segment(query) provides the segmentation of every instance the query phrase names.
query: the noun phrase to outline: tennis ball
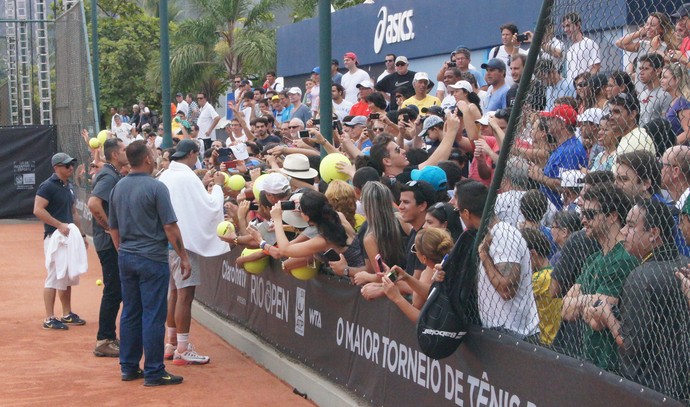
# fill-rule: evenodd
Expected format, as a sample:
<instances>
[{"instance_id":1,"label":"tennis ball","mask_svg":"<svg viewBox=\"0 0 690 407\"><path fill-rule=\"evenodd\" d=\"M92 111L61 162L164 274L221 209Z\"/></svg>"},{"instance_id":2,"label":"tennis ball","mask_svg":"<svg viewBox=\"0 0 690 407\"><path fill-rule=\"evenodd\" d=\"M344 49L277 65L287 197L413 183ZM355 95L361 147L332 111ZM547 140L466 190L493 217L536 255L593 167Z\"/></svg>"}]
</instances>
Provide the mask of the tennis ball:
<instances>
[{"instance_id":1,"label":"tennis ball","mask_svg":"<svg viewBox=\"0 0 690 407\"><path fill-rule=\"evenodd\" d=\"M223 221L218 224L217 229L217 235L220 237L226 236L227 234L232 233L235 231L234 225L231 222L227 221Z\"/></svg>"},{"instance_id":2,"label":"tennis ball","mask_svg":"<svg viewBox=\"0 0 690 407\"><path fill-rule=\"evenodd\" d=\"M313 278L317 275L317 268L315 267L303 266L305 267L295 268L290 271L293 276L294 277L300 280L309 280Z\"/></svg>"},{"instance_id":3,"label":"tennis ball","mask_svg":"<svg viewBox=\"0 0 690 407\"><path fill-rule=\"evenodd\" d=\"M245 262L243 265L243 269L249 273L254 274L259 274L263 272L269 265L269 261L268 257L263 257L261 259L249 262ZM241 256L251 255L252 253L261 252L261 249L254 249L246 248L242 251Z\"/></svg>"},{"instance_id":4,"label":"tennis ball","mask_svg":"<svg viewBox=\"0 0 690 407\"><path fill-rule=\"evenodd\" d=\"M235 174L226 179L225 186L235 191L240 191L245 185L245 179L241 175Z\"/></svg>"},{"instance_id":5,"label":"tennis ball","mask_svg":"<svg viewBox=\"0 0 690 407\"><path fill-rule=\"evenodd\" d=\"M100 143L101 145L104 144L108 137L108 130L106 130L104 129L99 132L96 138Z\"/></svg>"},{"instance_id":6,"label":"tennis ball","mask_svg":"<svg viewBox=\"0 0 690 407\"><path fill-rule=\"evenodd\" d=\"M346 181L349 179L349 175L339 172L335 166L339 162L344 162L350 166L350 160L344 155L340 153L332 153L323 158L321 161L319 169L320 175L322 180L327 183L335 179Z\"/></svg>"},{"instance_id":7,"label":"tennis ball","mask_svg":"<svg viewBox=\"0 0 690 407\"><path fill-rule=\"evenodd\" d=\"M98 138L93 138L89 139L89 146L93 149L99 148L101 145L101 143Z\"/></svg>"},{"instance_id":8,"label":"tennis ball","mask_svg":"<svg viewBox=\"0 0 690 407\"><path fill-rule=\"evenodd\" d=\"M267 174L261 174L254 182L253 187L253 191L255 199L258 203L263 180L269 175Z\"/></svg>"},{"instance_id":9,"label":"tennis ball","mask_svg":"<svg viewBox=\"0 0 690 407\"><path fill-rule=\"evenodd\" d=\"M222 173L224 177L224 181L223 186L224 188L228 188L230 183L230 177L228 173L224 172L222 172Z\"/></svg>"},{"instance_id":10,"label":"tennis ball","mask_svg":"<svg viewBox=\"0 0 690 407\"><path fill-rule=\"evenodd\" d=\"M98 286L102 286L103 285L103 281L101 279L97 279L96 281L96 285Z\"/></svg>"}]
</instances>

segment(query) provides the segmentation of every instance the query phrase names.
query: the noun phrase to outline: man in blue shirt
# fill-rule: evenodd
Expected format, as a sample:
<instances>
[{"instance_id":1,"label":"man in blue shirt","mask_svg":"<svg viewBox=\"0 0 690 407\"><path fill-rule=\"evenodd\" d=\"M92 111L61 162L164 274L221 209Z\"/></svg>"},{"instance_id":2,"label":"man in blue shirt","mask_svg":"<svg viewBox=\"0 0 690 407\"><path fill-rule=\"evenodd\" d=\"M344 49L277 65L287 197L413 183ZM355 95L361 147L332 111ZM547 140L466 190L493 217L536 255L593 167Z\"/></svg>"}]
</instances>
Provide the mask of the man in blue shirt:
<instances>
[{"instance_id":1,"label":"man in blue shirt","mask_svg":"<svg viewBox=\"0 0 690 407\"><path fill-rule=\"evenodd\" d=\"M507 108L506 95L510 87L506 83L505 79L506 75L506 64L500 59L494 58L483 64L482 63L481 68L486 70L486 82L490 85L487 91L488 93L484 108L485 112L495 111Z\"/></svg>"},{"instance_id":2,"label":"man in blue shirt","mask_svg":"<svg viewBox=\"0 0 690 407\"><path fill-rule=\"evenodd\" d=\"M529 173L530 178L541 184L540 189L560 211L563 205L559 192L561 172L568 170L578 170L587 166L587 155L584 147L575 135L575 128L577 121L577 112L569 105L562 104L556 106L549 112L541 112L541 116L548 118L548 133L557 141L557 148L550 156L544 168L541 168L534 164L530 164Z\"/></svg>"},{"instance_id":3,"label":"man in blue shirt","mask_svg":"<svg viewBox=\"0 0 690 407\"><path fill-rule=\"evenodd\" d=\"M180 267L183 279L190 278L191 268L174 212L167 187L151 176L155 163L153 152L149 150L144 141L134 141L125 150L132 172L116 184L112 191L110 201L109 224L112 241L119 254L118 260L122 290L123 306L120 321L121 340L120 345L121 380L128 381L144 378L144 386L172 385L181 383L183 378L166 372L164 362L164 342L168 287L170 276L168 260L168 241L180 257ZM138 366L144 352L145 357L143 373Z\"/></svg>"}]
</instances>

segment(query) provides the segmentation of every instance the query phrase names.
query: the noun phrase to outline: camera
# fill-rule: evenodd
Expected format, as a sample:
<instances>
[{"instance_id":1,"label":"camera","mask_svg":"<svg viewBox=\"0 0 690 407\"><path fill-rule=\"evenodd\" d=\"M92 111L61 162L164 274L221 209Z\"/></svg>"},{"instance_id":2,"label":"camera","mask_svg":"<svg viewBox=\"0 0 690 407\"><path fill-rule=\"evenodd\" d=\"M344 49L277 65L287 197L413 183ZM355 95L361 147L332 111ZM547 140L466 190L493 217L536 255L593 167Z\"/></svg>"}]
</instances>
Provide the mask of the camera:
<instances>
[{"instance_id":1,"label":"camera","mask_svg":"<svg viewBox=\"0 0 690 407\"><path fill-rule=\"evenodd\" d=\"M336 129L338 133L341 134L343 133L343 129L342 124L340 121L341 120L334 120L333 123L333 128L335 131Z\"/></svg>"},{"instance_id":2,"label":"camera","mask_svg":"<svg viewBox=\"0 0 690 407\"><path fill-rule=\"evenodd\" d=\"M409 114L403 114L403 121L407 122L411 121L410 120Z\"/></svg>"},{"instance_id":3,"label":"camera","mask_svg":"<svg viewBox=\"0 0 690 407\"><path fill-rule=\"evenodd\" d=\"M302 138L309 138L310 136L310 134L308 130L300 130L299 133L299 137Z\"/></svg>"},{"instance_id":4,"label":"camera","mask_svg":"<svg viewBox=\"0 0 690 407\"><path fill-rule=\"evenodd\" d=\"M320 119L312 119L312 123L314 126L319 125L320 125Z\"/></svg>"},{"instance_id":5,"label":"camera","mask_svg":"<svg viewBox=\"0 0 690 407\"><path fill-rule=\"evenodd\" d=\"M380 117L380 113L370 113L369 118L369 119L374 120L379 119Z\"/></svg>"},{"instance_id":6,"label":"camera","mask_svg":"<svg viewBox=\"0 0 690 407\"><path fill-rule=\"evenodd\" d=\"M457 65L455 61L449 61L447 64L447 65L449 68L454 67L458 66Z\"/></svg>"},{"instance_id":7,"label":"camera","mask_svg":"<svg viewBox=\"0 0 690 407\"><path fill-rule=\"evenodd\" d=\"M528 40L529 38L527 34L518 34L516 37L517 41L520 42L524 42Z\"/></svg>"},{"instance_id":8,"label":"camera","mask_svg":"<svg viewBox=\"0 0 690 407\"><path fill-rule=\"evenodd\" d=\"M295 210L296 208L296 203L293 201L281 201L281 209L284 210Z\"/></svg>"},{"instance_id":9,"label":"camera","mask_svg":"<svg viewBox=\"0 0 690 407\"><path fill-rule=\"evenodd\" d=\"M258 203L254 202L251 202L249 208L249 210L253 211L257 211L259 210L259 206Z\"/></svg>"},{"instance_id":10,"label":"camera","mask_svg":"<svg viewBox=\"0 0 690 407\"><path fill-rule=\"evenodd\" d=\"M324 257L329 261L336 261L340 260L340 255L334 249L330 249L324 253Z\"/></svg>"},{"instance_id":11,"label":"camera","mask_svg":"<svg viewBox=\"0 0 690 407\"><path fill-rule=\"evenodd\" d=\"M234 159L234 156L231 149L229 148L222 148L218 149L218 156L217 160L221 163L230 161Z\"/></svg>"}]
</instances>

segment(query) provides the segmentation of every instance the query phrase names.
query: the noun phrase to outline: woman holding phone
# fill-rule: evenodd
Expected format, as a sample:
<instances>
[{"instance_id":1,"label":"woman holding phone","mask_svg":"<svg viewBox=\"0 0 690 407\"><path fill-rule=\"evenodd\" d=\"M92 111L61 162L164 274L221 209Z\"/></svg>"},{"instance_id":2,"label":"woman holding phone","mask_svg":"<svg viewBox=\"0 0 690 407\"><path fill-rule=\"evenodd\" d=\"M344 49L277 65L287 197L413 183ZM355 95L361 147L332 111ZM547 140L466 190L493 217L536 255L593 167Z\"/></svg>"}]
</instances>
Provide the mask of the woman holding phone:
<instances>
[{"instance_id":1,"label":"woman holding phone","mask_svg":"<svg viewBox=\"0 0 690 407\"><path fill-rule=\"evenodd\" d=\"M270 214L275 226L276 244L281 257L300 258L308 258L316 256L321 258L324 253L331 250L343 255L347 261L355 267L359 267L364 265L359 243L353 229L340 213L336 212L322 193L312 190L305 190L299 199L295 209L310 226L296 238L290 242L287 238L283 223L283 210L280 202L276 203L271 210ZM260 246L265 246L266 242L262 241ZM303 266L303 263L290 268ZM256 236L257 240L261 240L260 236ZM249 230L252 235L256 233Z\"/></svg>"}]
</instances>

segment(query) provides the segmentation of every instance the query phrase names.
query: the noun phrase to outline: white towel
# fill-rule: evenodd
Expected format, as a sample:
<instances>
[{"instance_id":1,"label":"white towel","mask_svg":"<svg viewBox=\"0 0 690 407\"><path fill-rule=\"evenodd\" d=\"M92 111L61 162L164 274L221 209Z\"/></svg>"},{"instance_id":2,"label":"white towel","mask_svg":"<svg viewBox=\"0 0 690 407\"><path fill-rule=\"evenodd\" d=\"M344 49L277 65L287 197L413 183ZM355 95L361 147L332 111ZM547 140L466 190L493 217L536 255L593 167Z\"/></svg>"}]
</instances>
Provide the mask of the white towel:
<instances>
[{"instance_id":1,"label":"white towel","mask_svg":"<svg viewBox=\"0 0 690 407\"><path fill-rule=\"evenodd\" d=\"M88 264L86 248L80 231L75 224L70 223L68 226L70 231L68 237L56 230L49 239L46 255L45 265L47 269L55 268L57 280L65 278L73 279L87 272Z\"/></svg>"},{"instance_id":2,"label":"white towel","mask_svg":"<svg viewBox=\"0 0 690 407\"><path fill-rule=\"evenodd\" d=\"M209 195L202 182L192 169L186 165L172 160L168 169L158 179L166 185L170 193L170 197L178 222L185 248L192 252L205 257L211 257L220 255L229 251L229 245L218 237L216 233L217 225L224 220L223 210L224 198L221 186L215 185Z\"/></svg>"}]
</instances>

